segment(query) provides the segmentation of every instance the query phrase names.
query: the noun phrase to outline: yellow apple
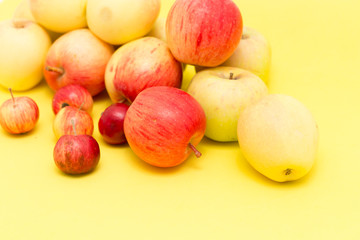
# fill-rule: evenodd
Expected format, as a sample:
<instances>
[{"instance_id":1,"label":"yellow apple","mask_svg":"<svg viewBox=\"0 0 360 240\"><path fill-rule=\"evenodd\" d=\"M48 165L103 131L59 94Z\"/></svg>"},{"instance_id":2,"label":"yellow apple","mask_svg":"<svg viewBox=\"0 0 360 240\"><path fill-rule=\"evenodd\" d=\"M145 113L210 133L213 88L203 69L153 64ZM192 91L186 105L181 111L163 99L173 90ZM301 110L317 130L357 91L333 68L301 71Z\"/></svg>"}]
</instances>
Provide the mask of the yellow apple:
<instances>
[{"instance_id":1,"label":"yellow apple","mask_svg":"<svg viewBox=\"0 0 360 240\"><path fill-rule=\"evenodd\" d=\"M166 18L161 16L159 16L153 25L151 31L146 35L149 36L155 37L164 41L167 42L166 35Z\"/></svg>"},{"instance_id":2,"label":"yellow apple","mask_svg":"<svg viewBox=\"0 0 360 240\"><path fill-rule=\"evenodd\" d=\"M23 91L28 90L37 85L41 81L43 76L42 71L47 52L51 44L51 41L49 36L45 30L37 24L31 21L25 20L18 21L14 20L5 20L0 23L0 85L7 88L11 88L15 91Z\"/></svg>"},{"instance_id":3,"label":"yellow apple","mask_svg":"<svg viewBox=\"0 0 360 240\"><path fill-rule=\"evenodd\" d=\"M240 114L248 105L257 101L268 93L265 83L256 75L248 71L239 68L229 67L218 67L216 68L212 68L198 72L191 81L188 87L187 92L191 95L198 101L205 111L207 122L207 126L205 136L213 140L223 142L237 141L237 122Z\"/></svg>"},{"instance_id":4,"label":"yellow apple","mask_svg":"<svg viewBox=\"0 0 360 240\"><path fill-rule=\"evenodd\" d=\"M52 31L62 33L77 29L82 28L87 26L86 15L86 0L30 0L30 8L33 16L39 24Z\"/></svg>"},{"instance_id":5,"label":"yellow apple","mask_svg":"<svg viewBox=\"0 0 360 240\"><path fill-rule=\"evenodd\" d=\"M238 123L238 141L243 155L250 165L265 176L275 181L282 182L296 180L304 176L309 172L313 165L315 160L318 144L318 132L317 125L310 111L300 102L296 99L290 96L279 94L271 94L266 96L256 103L251 105L244 110L240 115Z\"/></svg>"},{"instance_id":6,"label":"yellow apple","mask_svg":"<svg viewBox=\"0 0 360 240\"><path fill-rule=\"evenodd\" d=\"M95 0L88 0L87 4L86 15L89 27L98 37L107 42L114 45L120 45L143 36L149 32L158 16L160 9L160 0L101 0L103 1Z\"/></svg>"}]
</instances>

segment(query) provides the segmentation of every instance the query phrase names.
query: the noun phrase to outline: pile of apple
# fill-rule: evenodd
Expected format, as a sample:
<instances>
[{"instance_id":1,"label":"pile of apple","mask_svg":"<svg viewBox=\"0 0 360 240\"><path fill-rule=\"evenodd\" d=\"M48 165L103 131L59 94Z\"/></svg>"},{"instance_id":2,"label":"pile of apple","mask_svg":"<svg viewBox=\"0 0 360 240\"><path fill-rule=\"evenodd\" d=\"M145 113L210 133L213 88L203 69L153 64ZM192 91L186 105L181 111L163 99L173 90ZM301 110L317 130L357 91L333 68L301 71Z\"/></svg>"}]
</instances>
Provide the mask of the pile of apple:
<instances>
[{"instance_id":1,"label":"pile of apple","mask_svg":"<svg viewBox=\"0 0 360 240\"><path fill-rule=\"evenodd\" d=\"M91 114L94 102L93 97L106 90L113 104L104 110L98 123L99 131L108 144L127 144L139 158L152 165L160 167L172 167L181 164L193 153L198 157L202 155L196 147L204 136L218 142L238 141L245 159L258 171L272 180L281 182L299 179L309 172L314 162L318 143L318 132L316 122L307 108L293 97L280 94L269 94L266 85L270 66L271 52L267 40L256 30L243 25L243 20L238 6L230 0L176 0L165 18L159 18L160 0L24 0L17 9L12 20L0 22L0 54L8 57L0 59L0 85L15 91L24 91L34 87L44 78L50 88L54 90L52 105L55 116L52 128L57 139L54 151L55 164L63 171L70 174L88 173L95 168L100 158L100 146L93 137L94 124ZM28 132L35 126L40 113L35 102L29 97L12 97L0 107L0 124L6 131L17 134ZM186 89L181 89L183 73L185 65L194 65L197 72Z\"/></svg>"}]
</instances>

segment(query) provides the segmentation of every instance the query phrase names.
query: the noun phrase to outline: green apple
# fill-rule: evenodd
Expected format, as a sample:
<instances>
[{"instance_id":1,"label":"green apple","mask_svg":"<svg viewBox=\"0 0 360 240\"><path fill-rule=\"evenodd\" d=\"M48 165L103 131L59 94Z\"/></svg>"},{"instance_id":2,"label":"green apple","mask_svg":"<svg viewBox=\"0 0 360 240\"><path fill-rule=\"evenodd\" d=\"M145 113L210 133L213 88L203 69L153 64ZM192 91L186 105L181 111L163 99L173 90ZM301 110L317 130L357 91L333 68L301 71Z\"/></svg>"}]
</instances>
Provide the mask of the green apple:
<instances>
[{"instance_id":1,"label":"green apple","mask_svg":"<svg viewBox=\"0 0 360 240\"><path fill-rule=\"evenodd\" d=\"M243 30L243 34L239 44L232 55L226 61L221 64L221 66L225 66L238 67L250 71L258 76L266 83L268 82L269 73L271 61L271 48L269 43L267 39L258 31L252 28L244 26ZM196 70L199 71L204 69L204 67L196 66Z\"/></svg>"},{"instance_id":2,"label":"green apple","mask_svg":"<svg viewBox=\"0 0 360 240\"><path fill-rule=\"evenodd\" d=\"M33 16L39 24L50 30L55 32L64 33L73 30L86 27L87 26L86 15L86 0L30 0L30 8Z\"/></svg>"},{"instance_id":3,"label":"green apple","mask_svg":"<svg viewBox=\"0 0 360 240\"><path fill-rule=\"evenodd\" d=\"M103 1L95 0L88 0L87 4L86 15L89 27L92 32L104 41L114 45L121 45L132 40L145 36L151 29L159 14L161 1L159 0L101 0Z\"/></svg>"},{"instance_id":4,"label":"green apple","mask_svg":"<svg viewBox=\"0 0 360 240\"><path fill-rule=\"evenodd\" d=\"M296 99L290 96L279 94L271 94L266 96L256 103L251 105L242 112L239 118L238 125L238 141L243 155L250 165L265 176L275 181L282 182L296 180L306 175L310 170L314 163L318 145L318 132L317 125L310 111L300 102Z\"/></svg>"},{"instance_id":5,"label":"green apple","mask_svg":"<svg viewBox=\"0 0 360 240\"><path fill-rule=\"evenodd\" d=\"M44 29L34 22L27 20L5 20L0 23L0 85L7 88L11 88L15 91L26 91L37 85L43 78L42 70L48 49L50 48L51 42L49 35Z\"/></svg>"},{"instance_id":6,"label":"green apple","mask_svg":"<svg viewBox=\"0 0 360 240\"><path fill-rule=\"evenodd\" d=\"M188 87L187 92L197 100L203 108L206 114L207 126L205 136L215 141L226 142L237 141L237 123L240 113L249 105L257 101L268 94L268 90L264 82L256 75L248 71L239 68L229 67L218 67L216 68L212 68L198 72L191 81Z\"/></svg>"}]
</instances>

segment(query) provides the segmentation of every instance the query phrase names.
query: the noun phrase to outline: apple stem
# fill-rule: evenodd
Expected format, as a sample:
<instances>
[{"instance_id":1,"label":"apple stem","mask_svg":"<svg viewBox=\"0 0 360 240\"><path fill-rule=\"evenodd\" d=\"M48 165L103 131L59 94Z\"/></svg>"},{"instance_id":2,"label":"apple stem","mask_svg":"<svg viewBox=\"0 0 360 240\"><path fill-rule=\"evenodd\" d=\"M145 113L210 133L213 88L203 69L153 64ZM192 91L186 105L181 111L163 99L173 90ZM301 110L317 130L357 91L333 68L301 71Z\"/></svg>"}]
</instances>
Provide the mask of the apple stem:
<instances>
[{"instance_id":1,"label":"apple stem","mask_svg":"<svg viewBox=\"0 0 360 240\"><path fill-rule=\"evenodd\" d=\"M78 110L78 112L82 109L85 102L86 101L83 101L80 106Z\"/></svg>"},{"instance_id":2,"label":"apple stem","mask_svg":"<svg viewBox=\"0 0 360 240\"><path fill-rule=\"evenodd\" d=\"M195 146L190 143L188 143L188 145L195 154L197 158L201 157L202 153L201 155L201 152L196 149Z\"/></svg>"},{"instance_id":3,"label":"apple stem","mask_svg":"<svg viewBox=\"0 0 360 240\"><path fill-rule=\"evenodd\" d=\"M15 99L11 88L8 89L11 95L13 101L13 105L15 105Z\"/></svg>"},{"instance_id":4,"label":"apple stem","mask_svg":"<svg viewBox=\"0 0 360 240\"><path fill-rule=\"evenodd\" d=\"M59 74L63 74L64 72L64 70L63 69L59 67L45 66L45 70L47 71L54 72Z\"/></svg>"},{"instance_id":5,"label":"apple stem","mask_svg":"<svg viewBox=\"0 0 360 240\"><path fill-rule=\"evenodd\" d=\"M232 80L233 80L233 74L234 76L233 72L230 72L230 76L229 79Z\"/></svg>"},{"instance_id":6,"label":"apple stem","mask_svg":"<svg viewBox=\"0 0 360 240\"><path fill-rule=\"evenodd\" d=\"M73 128L73 132L75 136L77 135L75 125L74 119L71 119L71 123Z\"/></svg>"}]
</instances>

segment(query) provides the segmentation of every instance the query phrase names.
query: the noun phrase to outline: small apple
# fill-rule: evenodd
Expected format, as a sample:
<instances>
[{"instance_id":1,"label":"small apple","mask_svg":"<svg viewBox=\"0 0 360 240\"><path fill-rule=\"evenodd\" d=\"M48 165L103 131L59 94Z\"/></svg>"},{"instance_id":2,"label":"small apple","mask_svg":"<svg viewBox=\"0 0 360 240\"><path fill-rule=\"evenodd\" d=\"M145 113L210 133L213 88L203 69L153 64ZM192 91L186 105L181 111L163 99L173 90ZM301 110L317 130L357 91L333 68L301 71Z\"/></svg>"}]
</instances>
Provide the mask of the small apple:
<instances>
[{"instance_id":1,"label":"small apple","mask_svg":"<svg viewBox=\"0 0 360 240\"><path fill-rule=\"evenodd\" d=\"M249 71L255 74L261 78L267 84L271 60L271 48L269 43L265 37L261 33L254 29L249 27L244 27L242 37L240 42L238 46L235 50L233 54L223 63L219 66L225 66L236 67L244 69ZM204 67L197 66L194 68L198 71L205 69Z\"/></svg>"},{"instance_id":2,"label":"small apple","mask_svg":"<svg viewBox=\"0 0 360 240\"><path fill-rule=\"evenodd\" d=\"M235 50L241 38L243 25L242 17L239 9L235 3L230 0L176 0L172 6L167 16L166 27L167 42L175 58L179 61L188 64L211 67L219 65L231 56Z\"/></svg>"},{"instance_id":3,"label":"small apple","mask_svg":"<svg viewBox=\"0 0 360 240\"><path fill-rule=\"evenodd\" d=\"M318 146L318 130L317 125L310 111L299 101L293 97L281 94L269 94L256 103L249 106L240 114L238 125L238 137L240 148L245 158L253 168L265 176L275 181L280 182L291 181L299 179L306 175L311 169L314 163Z\"/></svg>"},{"instance_id":4,"label":"small apple","mask_svg":"<svg viewBox=\"0 0 360 240\"><path fill-rule=\"evenodd\" d=\"M125 116L124 127L125 135L130 147L139 158L148 163L154 166L163 167L172 167L182 163L194 152L197 157L201 157L201 153L195 148L204 136L206 125L206 119L205 114L201 106L191 95L180 89L172 87L162 86L148 88L141 92L135 100L130 106Z\"/></svg>"},{"instance_id":5,"label":"small apple","mask_svg":"<svg viewBox=\"0 0 360 240\"><path fill-rule=\"evenodd\" d=\"M97 38L89 29L79 29L64 34L56 40L50 48L47 54L45 63L44 72L45 79L51 89L55 90L70 84L78 84L83 86L90 92L93 97L105 89L104 76L107 63L114 52L114 47Z\"/></svg>"},{"instance_id":6,"label":"small apple","mask_svg":"<svg viewBox=\"0 0 360 240\"><path fill-rule=\"evenodd\" d=\"M0 22L0 85L6 88L11 88L15 91L25 91L30 89L37 85L43 78L42 67L43 67L47 52L51 44L51 41L49 36L45 30L34 22L27 20L5 20Z\"/></svg>"},{"instance_id":7,"label":"small apple","mask_svg":"<svg viewBox=\"0 0 360 240\"><path fill-rule=\"evenodd\" d=\"M91 136L87 135L78 135L75 133L72 135L64 135L60 137L55 146L53 153L54 160L56 165L59 169L65 173L70 174L82 174L87 173L93 170L97 166L100 159L100 150L99 145L95 139Z\"/></svg>"},{"instance_id":8,"label":"small apple","mask_svg":"<svg viewBox=\"0 0 360 240\"><path fill-rule=\"evenodd\" d=\"M156 20L154 24L153 25L152 29L150 31L147 35L147 36L159 38L158 39L165 41L163 42L167 42L166 35L166 18L161 16L159 16Z\"/></svg>"},{"instance_id":9,"label":"small apple","mask_svg":"<svg viewBox=\"0 0 360 240\"><path fill-rule=\"evenodd\" d=\"M82 135L82 134L91 135L93 134L94 124L91 115L87 112L75 107L71 106L66 106L59 111L55 117L53 124L53 130L56 138L58 139L64 135L70 135L74 133L74 127L77 134ZM75 123L73 128L72 121Z\"/></svg>"},{"instance_id":10,"label":"small apple","mask_svg":"<svg viewBox=\"0 0 360 240\"><path fill-rule=\"evenodd\" d=\"M104 0L100 1L96 0L88 0L87 3L86 15L89 28L96 35L103 40L113 45L121 45L125 43L141 37L147 34L151 29L160 11L160 7L161 1L159 0Z\"/></svg>"},{"instance_id":11,"label":"small apple","mask_svg":"<svg viewBox=\"0 0 360 240\"><path fill-rule=\"evenodd\" d=\"M257 101L268 94L268 89L262 80L254 74L248 71L239 68L229 67L218 67L216 68L212 68L198 72L191 81L188 87L187 92L191 95L198 101L205 111L207 122L207 128L204 136L216 141L225 142L237 141L237 123L240 113L249 105Z\"/></svg>"},{"instance_id":12,"label":"small apple","mask_svg":"<svg viewBox=\"0 0 360 240\"><path fill-rule=\"evenodd\" d=\"M124 131L124 122L125 116L129 106L123 103L115 103L105 109L100 118L98 124L99 131L105 141L110 144L122 144L126 142Z\"/></svg>"},{"instance_id":13,"label":"small apple","mask_svg":"<svg viewBox=\"0 0 360 240\"><path fill-rule=\"evenodd\" d=\"M70 84L59 89L55 94L52 101L52 108L54 113L57 114L61 108L65 107L66 106L71 106L79 108L81 107L81 109L90 113L92 112L93 104L93 99L91 95L88 90L80 85L72 84Z\"/></svg>"},{"instance_id":14,"label":"small apple","mask_svg":"<svg viewBox=\"0 0 360 240\"><path fill-rule=\"evenodd\" d=\"M29 0L31 13L37 22L42 25L46 28L52 31L62 33L68 32L76 29L83 28L87 26L86 15L86 0Z\"/></svg>"},{"instance_id":15,"label":"small apple","mask_svg":"<svg viewBox=\"0 0 360 240\"><path fill-rule=\"evenodd\" d=\"M117 49L109 61L106 69L105 80L106 88L113 102L122 102L126 100L130 103L133 102L137 95L146 88L157 86L168 86L180 88L182 80L182 68L181 63L174 58L165 42L153 37L145 37L130 42L123 45Z\"/></svg>"},{"instance_id":16,"label":"small apple","mask_svg":"<svg viewBox=\"0 0 360 240\"><path fill-rule=\"evenodd\" d=\"M30 98L25 96L21 97L14 97L11 89L9 89L11 94L12 98L7 100L0 106L0 124L4 130L10 133L15 134L19 134L28 132L33 129L38 121L39 117L39 109L35 101Z\"/></svg>"}]
</instances>

